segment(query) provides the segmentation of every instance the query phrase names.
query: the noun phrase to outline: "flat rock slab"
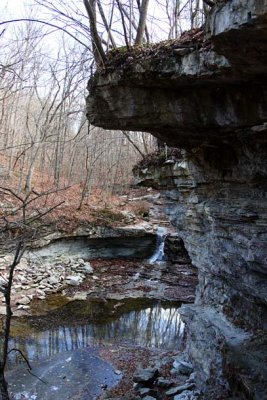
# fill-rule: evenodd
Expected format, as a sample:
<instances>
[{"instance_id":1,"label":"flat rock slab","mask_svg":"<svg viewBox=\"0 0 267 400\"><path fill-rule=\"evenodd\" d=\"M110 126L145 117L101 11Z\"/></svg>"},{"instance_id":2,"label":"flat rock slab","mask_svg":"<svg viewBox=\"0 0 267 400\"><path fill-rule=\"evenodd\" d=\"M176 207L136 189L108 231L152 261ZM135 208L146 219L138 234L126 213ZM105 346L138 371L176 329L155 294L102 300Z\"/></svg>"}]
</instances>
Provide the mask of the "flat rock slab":
<instances>
[{"instance_id":1,"label":"flat rock slab","mask_svg":"<svg viewBox=\"0 0 267 400\"><path fill-rule=\"evenodd\" d=\"M70 352L62 353L48 360L33 364L32 374L29 373L26 366L17 368L7 374L7 378L9 385L9 389L13 396L14 400L64 400L82 400L95 399L102 391L104 387L112 387L121 379L115 373L111 365L98 357L94 349L89 347L85 349Z\"/></svg>"},{"instance_id":2,"label":"flat rock slab","mask_svg":"<svg viewBox=\"0 0 267 400\"><path fill-rule=\"evenodd\" d=\"M173 388L168 390L166 393L167 396L174 396L174 395L182 393L182 392L190 390L194 388L196 384L192 383L191 384L187 384L179 386Z\"/></svg>"}]
</instances>

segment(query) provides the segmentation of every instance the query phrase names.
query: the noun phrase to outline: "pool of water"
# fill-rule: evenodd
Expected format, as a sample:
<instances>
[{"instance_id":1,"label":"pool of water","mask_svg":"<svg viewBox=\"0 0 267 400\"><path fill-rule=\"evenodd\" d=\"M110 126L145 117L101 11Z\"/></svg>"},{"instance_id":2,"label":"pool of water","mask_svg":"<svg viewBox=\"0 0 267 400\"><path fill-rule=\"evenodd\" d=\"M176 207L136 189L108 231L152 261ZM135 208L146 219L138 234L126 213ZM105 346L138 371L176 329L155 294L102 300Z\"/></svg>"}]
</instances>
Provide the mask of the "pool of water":
<instances>
[{"instance_id":1,"label":"pool of water","mask_svg":"<svg viewBox=\"0 0 267 400\"><path fill-rule=\"evenodd\" d=\"M16 348L22 351L29 361L38 361L47 359L61 353L85 348L102 343L115 343L167 349L179 349L184 333L184 325L180 318L178 308L179 304L153 301L146 299L129 299L121 301L107 301L97 300L88 302L82 301L75 301L65 304L62 297L61 302L65 305L49 311L48 315L14 319L11 332L10 348ZM10 367L22 362L20 354L13 351L10 355ZM54 303L61 301L55 295Z\"/></svg>"}]
</instances>

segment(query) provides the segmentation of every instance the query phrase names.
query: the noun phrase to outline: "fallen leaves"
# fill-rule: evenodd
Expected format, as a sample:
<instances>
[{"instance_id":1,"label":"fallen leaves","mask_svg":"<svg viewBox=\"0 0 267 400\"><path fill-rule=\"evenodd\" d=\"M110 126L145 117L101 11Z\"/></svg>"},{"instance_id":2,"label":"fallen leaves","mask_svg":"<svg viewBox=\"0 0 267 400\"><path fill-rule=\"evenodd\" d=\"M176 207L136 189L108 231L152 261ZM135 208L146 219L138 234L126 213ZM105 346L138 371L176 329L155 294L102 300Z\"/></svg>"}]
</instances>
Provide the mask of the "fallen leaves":
<instances>
[{"instance_id":1,"label":"fallen leaves","mask_svg":"<svg viewBox=\"0 0 267 400\"><path fill-rule=\"evenodd\" d=\"M139 62L143 63L148 60L152 60L164 58L167 55L171 55L180 57L192 51L197 50L203 47L207 48L210 44L209 41L205 39L203 27L183 32L180 38L164 41L157 43L147 44L141 47L139 46L134 46L128 49L125 47L114 49L107 54L107 60L105 64L105 68L100 72L104 73L119 68L125 68L130 65Z\"/></svg>"}]
</instances>

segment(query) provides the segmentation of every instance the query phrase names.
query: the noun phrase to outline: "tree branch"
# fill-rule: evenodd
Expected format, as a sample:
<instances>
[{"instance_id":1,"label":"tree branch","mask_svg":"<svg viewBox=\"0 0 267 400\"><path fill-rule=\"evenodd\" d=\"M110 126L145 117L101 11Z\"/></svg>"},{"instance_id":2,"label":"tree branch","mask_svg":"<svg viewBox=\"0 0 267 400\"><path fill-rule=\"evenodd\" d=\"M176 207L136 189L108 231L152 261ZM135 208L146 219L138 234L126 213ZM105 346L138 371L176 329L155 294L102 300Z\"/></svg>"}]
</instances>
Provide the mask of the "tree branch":
<instances>
[{"instance_id":1,"label":"tree branch","mask_svg":"<svg viewBox=\"0 0 267 400\"><path fill-rule=\"evenodd\" d=\"M65 28L58 25L53 24L46 21L44 21L37 19L25 18L21 18L23 19L16 19L4 21L0 22L0 26L12 23L21 22L35 22L40 23L44 25L58 29L62 31L71 37L76 41L89 50L90 49L88 45L87 45L81 41L75 36L72 34L66 29Z\"/></svg>"}]
</instances>

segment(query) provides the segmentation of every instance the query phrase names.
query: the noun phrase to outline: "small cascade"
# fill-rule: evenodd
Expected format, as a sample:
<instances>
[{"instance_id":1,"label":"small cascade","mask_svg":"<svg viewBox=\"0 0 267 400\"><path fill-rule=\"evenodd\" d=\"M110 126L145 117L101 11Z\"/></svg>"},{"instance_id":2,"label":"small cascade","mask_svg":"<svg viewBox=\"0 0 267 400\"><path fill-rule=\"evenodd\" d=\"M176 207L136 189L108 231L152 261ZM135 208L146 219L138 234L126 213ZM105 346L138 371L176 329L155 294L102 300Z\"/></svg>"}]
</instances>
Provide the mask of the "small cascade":
<instances>
[{"instance_id":1,"label":"small cascade","mask_svg":"<svg viewBox=\"0 0 267 400\"><path fill-rule=\"evenodd\" d=\"M158 227L157 234L157 245L156 249L154 253L149 260L149 263L152 264L158 261L163 261L165 260L164 253L164 249L165 239L167 232L166 228L162 227Z\"/></svg>"}]
</instances>

